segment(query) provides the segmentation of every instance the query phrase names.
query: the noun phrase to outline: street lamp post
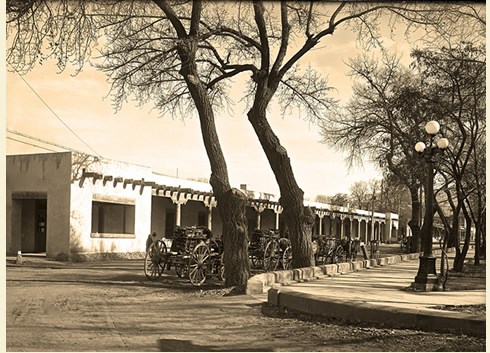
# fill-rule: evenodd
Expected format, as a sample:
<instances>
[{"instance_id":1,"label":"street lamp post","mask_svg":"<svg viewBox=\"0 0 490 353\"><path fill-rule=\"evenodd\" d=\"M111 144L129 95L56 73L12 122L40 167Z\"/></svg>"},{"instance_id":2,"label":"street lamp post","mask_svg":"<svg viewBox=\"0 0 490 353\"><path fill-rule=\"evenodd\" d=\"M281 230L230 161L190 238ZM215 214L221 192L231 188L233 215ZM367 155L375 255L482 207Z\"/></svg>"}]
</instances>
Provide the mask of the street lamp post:
<instances>
[{"instance_id":1,"label":"street lamp post","mask_svg":"<svg viewBox=\"0 0 490 353\"><path fill-rule=\"evenodd\" d=\"M434 179L434 155L448 147L449 141L445 138L440 138L435 141L435 137L438 133L440 129L440 124L436 121L431 121L426 124L425 129L430 137L427 145L423 142L417 142L414 149L419 153L424 156L427 162L427 174L425 200L426 205L425 209L423 242L424 248L423 254L419 259L419 267L418 272L412 285L413 289L421 291L428 291L439 290L439 283L435 265L436 259L432 251L434 203L434 191L433 187Z\"/></svg>"},{"instance_id":2,"label":"street lamp post","mask_svg":"<svg viewBox=\"0 0 490 353\"><path fill-rule=\"evenodd\" d=\"M373 196L371 200L371 230L370 241L371 259L378 259L379 255L378 252L378 240L376 236L374 222L374 203L376 199L376 197L373 193Z\"/></svg>"}]
</instances>

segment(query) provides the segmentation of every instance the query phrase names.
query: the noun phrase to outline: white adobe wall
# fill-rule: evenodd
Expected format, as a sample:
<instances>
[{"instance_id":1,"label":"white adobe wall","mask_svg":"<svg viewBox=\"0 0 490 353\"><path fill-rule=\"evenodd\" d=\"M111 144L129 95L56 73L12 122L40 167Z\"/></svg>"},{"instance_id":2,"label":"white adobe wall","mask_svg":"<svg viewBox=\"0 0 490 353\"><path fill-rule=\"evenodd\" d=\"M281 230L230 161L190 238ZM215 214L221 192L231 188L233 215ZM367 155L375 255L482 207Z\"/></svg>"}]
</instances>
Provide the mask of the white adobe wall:
<instances>
[{"instance_id":1,"label":"white adobe wall","mask_svg":"<svg viewBox=\"0 0 490 353\"><path fill-rule=\"evenodd\" d=\"M73 173L74 180L71 186L70 220L71 224L70 233L70 253L93 253L130 252L145 251L145 245L147 237L151 230L151 186L145 186L141 194L139 184L134 187L129 183L124 189L122 181L115 186L112 181L107 181L105 185L100 179L93 183L93 178L86 178L81 182L82 169L85 168L86 172L93 172L128 179L140 180L144 178L151 181L151 169L121 162L103 160L99 161L91 157L84 157L74 153ZM134 202L135 210L134 238L127 234L123 237L100 237L92 232L92 200L111 200L125 199Z\"/></svg>"},{"instance_id":2,"label":"white adobe wall","mask_svg":"<svg viewBox=\"0 0 490 353\"><path fill-rule=\"evenodd\" d=\"M16 254L18 250L22 250L22 197L29 199L35 193L47 198L47 235L46 252L47 256L53 256L68 249L68 237L70 230L69 218L70 198L71 152L52 154L53 153L40 154L18 155L6 156L6 200L7 204L6 227L6 246L7 254ZM12 198L13 193L17 195L17 199Z\"/></svg>"}]
</instances>

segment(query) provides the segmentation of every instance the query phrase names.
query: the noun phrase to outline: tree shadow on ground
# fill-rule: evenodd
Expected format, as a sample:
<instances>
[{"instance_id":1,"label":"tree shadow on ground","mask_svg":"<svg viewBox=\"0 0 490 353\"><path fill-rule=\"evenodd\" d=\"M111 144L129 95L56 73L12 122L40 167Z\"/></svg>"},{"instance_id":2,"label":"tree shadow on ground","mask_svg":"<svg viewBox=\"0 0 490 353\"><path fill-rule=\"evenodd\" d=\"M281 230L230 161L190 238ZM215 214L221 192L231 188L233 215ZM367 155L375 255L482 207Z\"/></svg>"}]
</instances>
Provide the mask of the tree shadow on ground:
<instances>
[{"instance_id":1,"label":"tree shadow on ground","mask_svg":"<svg viewBox=\"0 0 490 353\"><path fill-rule=\"evenodd\" d=\"M222 347L210 345L200 345L192 343L193 342L189 340L167 339L159 339L158 343L160 351L165 352L198 352L215 351L238 352L247 352L257 351L257 348L244 348L229 346L222 346ZM265 350L261 348L260 351L273 351L271 350Z\"/></svg>"}]
</instances>

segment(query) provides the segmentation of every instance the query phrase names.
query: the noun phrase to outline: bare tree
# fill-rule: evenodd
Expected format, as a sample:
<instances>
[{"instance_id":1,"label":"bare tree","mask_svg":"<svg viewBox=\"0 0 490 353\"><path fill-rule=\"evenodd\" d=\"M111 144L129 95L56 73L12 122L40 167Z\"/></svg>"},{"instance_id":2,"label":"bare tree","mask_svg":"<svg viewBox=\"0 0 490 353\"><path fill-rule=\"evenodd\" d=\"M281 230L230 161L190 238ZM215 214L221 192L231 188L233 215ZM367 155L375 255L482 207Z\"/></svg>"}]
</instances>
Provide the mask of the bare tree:
<instances>
[{"instance_id":1,"label":"bare tree","mask_svg":"<svg viewBox=\"0 0 490 353\"><path fill-rule=\"evenodd\" d=\"M468 225L464 248L459 250L459 215L464 212L467 225L472 223L466 200L471 193L483 188L468 188L468 175L466 171L474 153L476 142L484 136L484 106L485 87L482 81L485 58L482 49L464 43L459 47L435 51L415 51L414 55L417 59L412 71L401 68L396 60L392 59L385 60L382 67L377 62L364 59L352 61L351 67L355 76L364 83L354 86L354 96L343 115L332 115L330 123L324 131L326 140L347 151L351 161L360 158L362 153L367 154L384 168L388 169L397 179L409 188L412 200L412 217L409 224L418 242L420 205L418 193L418 188L426 182L425 171L420 169L424 162L414 154L413 143L424 139L423 125L430 120L443 118L444 134L452 141L448 153L449 158L440 158L438 168L441 177L434 179L439 189L445 193L452 212L452 225L447 225L451 233L452 243L456 246L457 258L456 265L460 265L466 253L470 234ZM476 213L480 213L481 207Z\"/></svg>"},{"instance_id":2,"label":"bare tree","mask_svg":"<svg viewBox=\"0 0 490 353\"><path fill-rule=\"evenodd\" d=\"M347 194L343 193L337 193L331 197L329 203L333 205L341 206L346 207L349 205L349 198Z\"/></svg>"},{"instance_id":3,"label":"bare tree","mask_svg":"<svg viewBox=\"0 0 490 353\"><path fill-rule=\"evenodd\" d=\"M11 68L21 74L50 58L54 58L61 72L71 63L78 73L91 57L97 41L102 41L102 62L96 66L107 72L112 88L113 100L116 110L130 97L135 97L141 104L150 101L163 113L179 111L185 113L192 109L196 110L199 117L204 145L210 162L212 172L210 180L223 221L223 232L225 275L227 285L245 286L250 272L248 263L247 234L245 215L246 198L239 190L231 188L226 164L217 133L214 118L214 110L224 99L219 84L214 84L215 89L211 94L204 82L211 80L208 67L198 55L198 45L202 42L201 29L202 2L198 1L172 4L167 1L44 1L40 0L27 3L9 1L7 5L9 30L13 37L7 60Z\"/></svg>"},{"instance_id":4,"label":"bare tree","mask_svg":"<svg viewBox=\"0 0 490 353\"><path fill-rule=\"evenodd\" d=\"M317 2L291 3L266 3L254 0L253 4L239 1L234 16L219 27L213 27L217 36L226 41L226 54L219 51L220 47L212 47L216 55L216 67L229 77L248 71L251 75L249 96L251 106L247 116L256 133L276 178L281 194L280 200L292 243L293 257L292 267L310 266L314 264L311 242L311 231L314 218L311 210L303 206L304 193L296 181L287 152L268 122L267 111L275 97L285 111L300 107L309 119L321 119L331 108L335 102L329 97L330 90L324 77L312 68L300 70L296 64L324 38L332 35L339 26L346 25L355 31L367 46L380 43L380 18L384 15L388 16L390 27L401 21L405 22L407 35L418 26L426 26L428 37L436 37L441 34L436 29L461 23L461 6L452 4L424 4L356 3L325 4Z\"/></svg>"},{"instance_id":5,"label":"bare tree","mask_svg":"<svg viewBox=\"0 0 490 353\"><path fill-rule=\"evenodd\" d=\"M439 160L439 169L445 180L443 191L452 210L452 223L450 227L451 240L456 250L456 257L454 263L454 269L460 271L463 267L464 260L468 251L471 234L471 224L476 223L479 234L481 230L482 215L484 211L483 203L485 192L483 180L484 170L478 167L484 154L477 156L477 151L482 152L480 147L485 138L486 123L485 119L486 97L486 86L484 76L486 65L485 49L483 45L462 42L459 46L434 50L419 50L415 52L417 67L428 79L430 89L428 98L434 107L433 111L436 116L444 117L444 134L451 142L447 152ZM460 219L461 211L466 221L464 242L462 248L460 244ZM480 256L478 243L476 249L476 256ZM472 203L472 199L477 201Z\"/></svg>"},{"instance_id":6,"label":"bare tree","mask_svg":"<svg viewBox=\"0 0 490 353\"><path fill-rule=\"evenodd\" d=\"M369 190L368 183L365 181L358 181L351 185L350 190L350 197L352 201L353 205L354 205L360 209L364 209L368 207L369 199L370 195L369 194Z\"/></svg>"},{"instance_id":7,"label":"bare tree","mask_svg":"<svg viewBox=\"0 0 490 353\"><path fill-rule=\"evenodd\" d=\"M328 204L329 200L329 197L326 195L317 195L314 200L316 202Z\"/></svg>"},{"instance_id":8,"label":"bare tree","mask_svg":"<svg viewBox=\"0 0 490 353\"><path fill-rule=\"evenodd\" d=\"M393 57L383 57L382 61L364 56L350 61L351 74L358 80L354 86L354 95L344 111L329 115L329 119L321 128L325 141L342 150L347 151L349 165L361 162L366 155L392 174L409 189L411 197L412 213L409 223L413 236L412 251L420 251L421 206L419 196L419 190L422 186L423 168L413 149L414 142L421 140L423 136L421 127L427 121L431 120L427 102L423 98L424 78L413 74L401 66L398 59Z\"/></svg>"}]
</instances>

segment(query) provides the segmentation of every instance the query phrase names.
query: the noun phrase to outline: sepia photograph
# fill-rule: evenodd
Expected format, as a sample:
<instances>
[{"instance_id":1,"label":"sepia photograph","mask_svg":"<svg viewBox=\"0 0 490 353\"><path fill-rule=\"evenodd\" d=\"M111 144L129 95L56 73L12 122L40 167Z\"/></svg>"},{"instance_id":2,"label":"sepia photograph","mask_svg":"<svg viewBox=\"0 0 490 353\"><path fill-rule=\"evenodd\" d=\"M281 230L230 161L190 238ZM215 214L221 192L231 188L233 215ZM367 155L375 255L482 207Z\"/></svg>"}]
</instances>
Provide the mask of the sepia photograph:
<instances>
[{"instance_id":1,"label":"sepia photograph","mask_svg":"<svg viewBox=\"0 0 490 353\"><path fill-rule=\"evenodd\" d=\"M4 92L5 240L5 327L2 345L7 352L70 352L107 351L151 352L270 351L299 352L486 352L486 3L481 1L435 2L144 0L5 0Z\"/></svg>"}]
</instances>

